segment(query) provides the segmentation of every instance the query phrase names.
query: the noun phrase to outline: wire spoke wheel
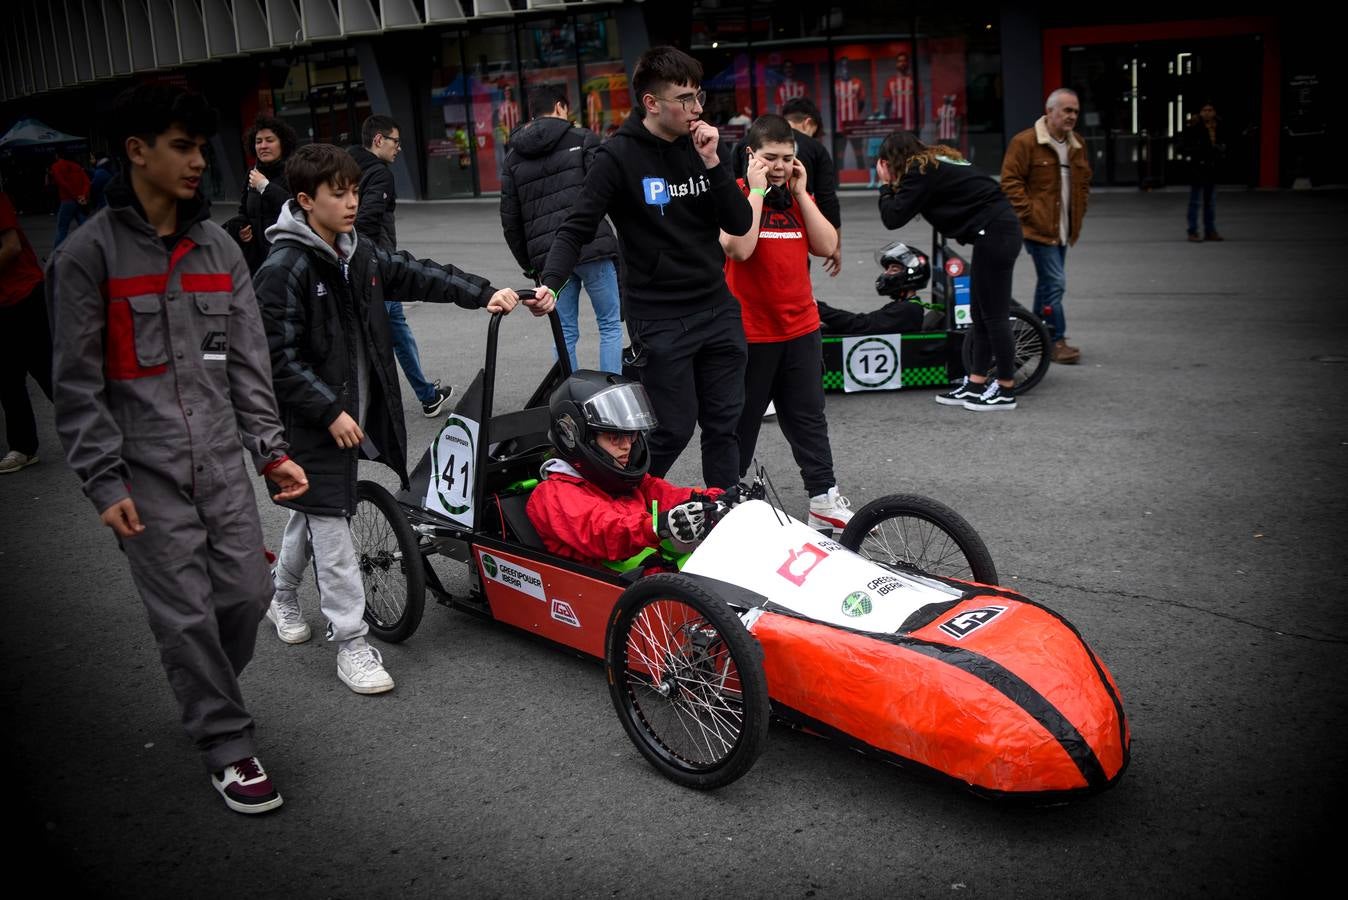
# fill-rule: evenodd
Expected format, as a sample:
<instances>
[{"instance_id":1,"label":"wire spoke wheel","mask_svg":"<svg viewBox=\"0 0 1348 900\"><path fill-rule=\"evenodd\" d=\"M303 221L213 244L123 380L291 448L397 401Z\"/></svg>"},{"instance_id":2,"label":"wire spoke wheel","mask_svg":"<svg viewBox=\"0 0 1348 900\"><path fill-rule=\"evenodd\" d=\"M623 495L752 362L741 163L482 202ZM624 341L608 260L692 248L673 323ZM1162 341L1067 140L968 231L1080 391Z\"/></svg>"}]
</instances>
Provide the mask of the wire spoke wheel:
<instances>
[{"instance_id":1,"label":"wire spoke wheel","mask_svg":"<svg viewBox=\"0 0 1348 900\"><path fill-rule=\"evenodd\" d=\"M839 540L844 546L881 565L966 581L997 584L995 564L982 540L970 524L947 506L927 497L897 494L879 498L867 504L855 513Z\"/></svg>"},{"instance_id":2,"label":"wire spoke wheel","mask_svg":"<svg viewBox=\"0 0 1348 900\"><path fill-rule=\"evenodd\" d=\"M425 573L416 535L398 503L386 489L373 482L359 481L357 507L351 521L352 536L365 593L364 617L376 637L389 642L403 641L417 629L424 610Z\"/></svg>"},{"instance_id":3,"label":"wire spoke wheel","mask_svg":"<svg viewBox=\"0 0 1348 900\"><path fill-rule=\"evenodd\" d=\"M694 581L678 575L655 575L641 580L621 596L606 636L609 684L617 712L634 744L660 772L675 782L697 789L719 788L745 774L762 751L770 713L761 649L729 607Z\"/></svg>"},{"instance_id":4,"label":"wire spoke wheel","mask_svg":"<svg viewBox=\"0 0 1348 900\"><path fill-rule=\"evenodd\" d=\"M1033 313L1013 303L1010 315L1010 320L1015 358L1014 388L1019 395L1028 392L1042 380L1049 367L1051 359L1051 343L1048 328ZM966 372L972 371L972 336L966 333L962 349L962 358ZM996 377L995 358L985 374L990 378Z\"/></svg>"}]
</instances>

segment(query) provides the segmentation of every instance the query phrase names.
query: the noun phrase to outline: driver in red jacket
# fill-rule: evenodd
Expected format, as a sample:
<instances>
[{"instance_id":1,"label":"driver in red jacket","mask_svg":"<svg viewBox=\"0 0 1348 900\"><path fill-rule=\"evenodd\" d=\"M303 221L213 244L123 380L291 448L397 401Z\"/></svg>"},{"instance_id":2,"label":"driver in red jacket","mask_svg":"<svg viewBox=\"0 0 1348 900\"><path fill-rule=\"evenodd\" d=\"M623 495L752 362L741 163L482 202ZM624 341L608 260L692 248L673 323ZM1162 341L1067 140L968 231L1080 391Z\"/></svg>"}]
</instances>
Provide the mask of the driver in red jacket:
<instances>
[{"instance_id":1,"label":"driver in red jacket","mask_svg":"<svg viewBox=\"0 0 1348 900\"><path fill-rule=\"evenodd\" d=\"M724 492L715 488L702 491L676 486L648 473L650 460L645 436L657 423L643 386L615 374L582 370L571 375L553 394L550 401L551 428L548 435L558 454L543 464L540 482L528 500L527 515L550 553L595 565L626 559L669 538L681 549L689 549L704 538L714 522L715 499Z\"/></svg>"}]
</instances>

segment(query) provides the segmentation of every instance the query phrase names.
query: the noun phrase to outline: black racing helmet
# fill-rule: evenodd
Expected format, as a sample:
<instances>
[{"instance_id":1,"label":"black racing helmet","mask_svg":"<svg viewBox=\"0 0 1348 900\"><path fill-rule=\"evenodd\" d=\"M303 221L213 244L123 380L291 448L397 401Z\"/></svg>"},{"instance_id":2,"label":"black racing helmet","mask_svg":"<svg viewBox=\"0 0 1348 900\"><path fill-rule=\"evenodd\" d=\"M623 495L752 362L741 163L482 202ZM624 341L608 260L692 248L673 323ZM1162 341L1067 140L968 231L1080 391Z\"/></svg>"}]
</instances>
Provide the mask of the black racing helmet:
<instances>
[{"instance_id":1,"label":"black racing helmet","mask_svg":"<svg viewBox=\"0 0 1348 900\"><path fill-rule=\"evenodd\" d=\"M575 468L580 475L613 497L634 490L649 470L650 460L645 434L658 423L643 386L617 374L582 369L568 377L552 394L549 406L551 420L549 438L560 456ZM598 432L621 432L635 435L627 467L621 467L597 443Z\"/></svg>"},{"instance_id":2,"label":"black racing helmet","mask_svg":"<svg viewBox=\"0 0 1348 900\"><path fill-rule=\"evenodd\" d=\"M930 281L930 263L926 255L902 242L895 242L876 252L877 263L885 269L898 265L901 269L894 274L884 273L876 279L876 289L878 294L898 299L903 299L927 286Z\"/></svg>"}]
</instances>

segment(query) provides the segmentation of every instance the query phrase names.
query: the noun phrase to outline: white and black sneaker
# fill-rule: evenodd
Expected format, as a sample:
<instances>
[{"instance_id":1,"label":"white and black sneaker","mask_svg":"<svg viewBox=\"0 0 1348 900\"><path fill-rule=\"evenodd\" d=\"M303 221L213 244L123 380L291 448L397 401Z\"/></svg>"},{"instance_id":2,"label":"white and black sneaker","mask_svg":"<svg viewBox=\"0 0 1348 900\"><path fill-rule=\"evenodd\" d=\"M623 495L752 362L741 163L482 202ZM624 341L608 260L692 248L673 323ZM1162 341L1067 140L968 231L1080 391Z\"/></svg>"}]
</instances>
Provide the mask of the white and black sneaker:
<instances>
[{"instance_id":1,"label":"white and black sneaker","mask_svg":"<svg viewBox=\"0 0 1348 900\"><path fill-rule=\"evenodd\" d=\"M422 404L423 415L428 418L434 418L442 409L451 397L453 393L453 387L442 388L439 381L434 383L435 395L431 401Z\"/></svg>"},{"instance_id":2,"label":"white and black sneaker","mask_svg":"<svg viewBox=\"0 0 1348 900\"><path fill-rule=\"evenodd\" d=\"M996 380L988 382L985 390L980 395L967 399L963 403L964 408L973 411L1007 410L1015 410L1016 404L1014 389L1001 386Z\"/></svg>"},{"instance_id":3,"label":"white and black sneaker","mask_svg":"<svg viewBox=\"0 0 1348 900\"><path fill-rule=\"evenodd\" d=\"M943 394L936 396L935 401L943 405L956 406L962 406L965 400L977 397L986 389L986 385L972 383L966 375L955 388Z\"/></svg>"}]
</instances>

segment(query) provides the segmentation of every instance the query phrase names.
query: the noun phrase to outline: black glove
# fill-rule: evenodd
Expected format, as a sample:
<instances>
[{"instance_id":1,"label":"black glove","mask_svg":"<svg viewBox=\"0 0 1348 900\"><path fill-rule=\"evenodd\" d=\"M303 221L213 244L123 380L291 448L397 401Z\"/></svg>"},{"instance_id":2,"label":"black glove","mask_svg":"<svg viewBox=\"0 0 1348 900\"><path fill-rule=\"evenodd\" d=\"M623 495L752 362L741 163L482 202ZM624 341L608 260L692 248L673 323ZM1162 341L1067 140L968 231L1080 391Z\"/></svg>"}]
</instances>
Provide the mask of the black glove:
<instances>
[{"instance_id":1,"label":"black glove","mask_svg":"<svg viewBox=\"0 0 1348 900\"><path fill-rule=\"evenodd\" d=\"M717 506L714 502L691 500L660 513L657 518L656 530L659 537L668 538L683 544L693 544L704 539L715 523Z\"/></svg>"}]
</instances>

